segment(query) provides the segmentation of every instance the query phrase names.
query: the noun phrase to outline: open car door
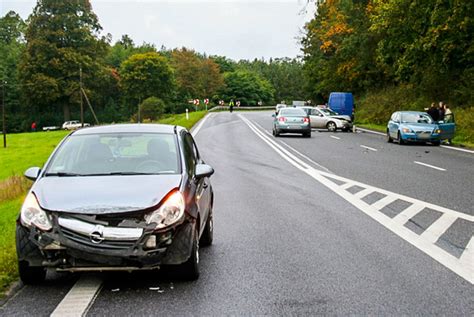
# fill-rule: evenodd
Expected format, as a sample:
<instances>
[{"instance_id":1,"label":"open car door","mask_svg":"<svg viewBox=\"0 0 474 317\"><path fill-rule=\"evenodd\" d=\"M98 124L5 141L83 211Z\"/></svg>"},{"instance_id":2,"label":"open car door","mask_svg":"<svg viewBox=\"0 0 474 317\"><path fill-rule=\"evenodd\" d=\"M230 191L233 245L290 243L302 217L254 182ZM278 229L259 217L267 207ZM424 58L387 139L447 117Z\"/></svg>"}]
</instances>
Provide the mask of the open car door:
<instances>
[{"instance_id":1,"label":"open car door","mask_svg":"<svg viewBox=\"0 0 474 317\"><path fill-rule=\"evenodd\" d=\"M450 140L454 138L455 130L455 125L454 114L450 114L448 118L446 118L446 121L440 121L438 124L441 131L441 135L440 139L443 140Z\"/></svg>"}]
</instances>

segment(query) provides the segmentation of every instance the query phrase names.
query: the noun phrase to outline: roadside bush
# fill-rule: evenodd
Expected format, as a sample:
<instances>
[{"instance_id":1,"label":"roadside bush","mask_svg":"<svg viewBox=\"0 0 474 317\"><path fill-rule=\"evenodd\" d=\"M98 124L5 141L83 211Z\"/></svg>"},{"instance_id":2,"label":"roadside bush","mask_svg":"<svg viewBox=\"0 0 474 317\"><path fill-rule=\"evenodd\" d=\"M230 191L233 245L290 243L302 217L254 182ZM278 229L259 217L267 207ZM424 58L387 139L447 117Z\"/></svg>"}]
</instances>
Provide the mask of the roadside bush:
<instances>
[{"instance_id":1,"label":"roadside bush","mask_svg":"<svg viewBox=\"0 0 474 317\"><path fill-rule=\"evenodd\" d=\"M157 119L165 112L165 103L160 99L156 97L149 97L142 102L140 106L142 119L156 120Z\"/></svg>"},{"instance_id":2,"label":"roadside bush","mask_svg":"<svg viewBox=\"0 0 474 317\"><path fill-rule=\"evenodd\" d=\"M12 176L0 182L0 203L4 201L11 200L16 198L24 194L28 190L32 183L24 177L20 176Z\"/></svg>"}]
</instances>

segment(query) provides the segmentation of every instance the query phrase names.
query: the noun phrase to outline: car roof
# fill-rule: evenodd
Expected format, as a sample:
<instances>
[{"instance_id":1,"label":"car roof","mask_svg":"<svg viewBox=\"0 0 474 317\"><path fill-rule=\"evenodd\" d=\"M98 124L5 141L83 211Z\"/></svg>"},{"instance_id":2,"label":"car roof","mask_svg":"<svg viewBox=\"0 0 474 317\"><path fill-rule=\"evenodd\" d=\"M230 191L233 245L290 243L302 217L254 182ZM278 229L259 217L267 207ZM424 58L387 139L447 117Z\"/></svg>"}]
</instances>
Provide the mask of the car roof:
<instances>
[{"instance_id":1,"label":"car roof","mask_svg":"<svg viewBox=\"0 0 474 317\"><path fill-rule=\"evenodd\" d=\"M83 128L72 133L75 135L106 134L107 133L158 133L171 134L178 133L182 130L187 130L184 128L179 126L162 124L115 124L113 125L109 125Z\"/></svg>"},{"instance_id":2,"label":"car roof","mask_svg":"<svg viewBox=\"0 0 474 317\"><path fill-rule=\"evenodd\" d=\"M426 112L422 111L399 111L397 112L404 114L402 113L406 113L409 114L407 113L418 114L426 114Z\"/></svg>"}]
</instances>

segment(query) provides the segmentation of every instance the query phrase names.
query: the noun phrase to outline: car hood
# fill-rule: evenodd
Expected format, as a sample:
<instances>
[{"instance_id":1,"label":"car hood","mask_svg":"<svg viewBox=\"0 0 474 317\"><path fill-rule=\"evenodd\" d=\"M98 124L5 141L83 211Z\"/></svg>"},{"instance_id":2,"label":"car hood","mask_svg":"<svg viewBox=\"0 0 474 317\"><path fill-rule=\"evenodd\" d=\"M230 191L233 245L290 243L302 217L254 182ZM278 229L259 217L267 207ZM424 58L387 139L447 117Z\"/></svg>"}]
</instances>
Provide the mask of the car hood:
<instances>
[{"instance_id":1,"label":"car hood","mask_svg":"<svg viewBox=\"0 0 474 317\"><path fill-rule=\"evenodd\" d=\"M410 129L416 131L427 131L431 132L438 127L436 124L417 123L403 123L402 126Z\"/></svg>"},{"instance_id":2,"label":"car hood","mask_svg":"<svg viewBox=\"0 0 474 317\"><path fill-rule=\"evenodd\" d=\"M351 120L350 116L344 115L336 115L332 116L329 116L329 117L341 120L351 121Z\"/></svg>"},{"instance_id":3,"label":"car hood","mask_svg":"<svg viewBox=\"0 0 474 317\"><path fill-rule=\"evenodd\" d=\"M157 205L171 190L180 186L181 180L181 175L142 175L138 176L108 176L74 177L44 177L38 180L32 189L36 196L41 207L47 210L71 213L94 214L122 213L146 209Z\"/></svg>"}]
</instances>

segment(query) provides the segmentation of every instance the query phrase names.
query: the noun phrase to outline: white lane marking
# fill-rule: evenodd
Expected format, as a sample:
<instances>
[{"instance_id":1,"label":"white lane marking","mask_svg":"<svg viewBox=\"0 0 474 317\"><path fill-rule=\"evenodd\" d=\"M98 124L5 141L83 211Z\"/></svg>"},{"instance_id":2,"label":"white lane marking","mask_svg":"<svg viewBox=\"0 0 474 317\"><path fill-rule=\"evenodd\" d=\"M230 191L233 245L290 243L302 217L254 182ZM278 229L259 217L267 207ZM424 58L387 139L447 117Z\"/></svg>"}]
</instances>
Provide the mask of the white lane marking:
<instances>
[{"instance_id":1,"label":"white lane marking","mask_svg":"<svg viewBox=\"0 0 474 317\"><path fill-rule=\"evenodd\" d=\"M268 145L285 160L298 169L307 174L339 195L360 210L403 239L428 255L452 271L468 281L472 284L474 283L474 266L468 261L472 258L471 254L467 259L463 261L445 251L426 239L422 238L411 230L401 225L372 206L359 199L329 179L330 178L352 183L352 185L362 186L366 188L373 188L377 191L392 196L396 199L405 198L406 201L442 212L448 213L474 222L474 217L462 213L405 196L380 189L358 182L317 170L303 163L297 158L281 146L258 129L254 124L241 115L240 117L254 133ZM464 251L472 252L474 245L472 238L469 244L470 248Z\"/></svg>"},{"instance_id":2,"label":"white lane marking","mask_svg":"<svg viewBox=\"0 0 474 317\"><path fill-rule=\"evenodd\" d=\"M76 283L55 309L51 315L51 317L77 317L84 316L92 305L102 285L102 281L99 277L83 275Z\"/></svg>"},{"instance_id":3,"label":"white lane marking","mask_svg":"<svg viewBox=\"0 0 474 317\"><path fill-rule=\"evenodd\" d=\"M360 191L353 195L356 197L360 199L361 199L366 196L373 192L374 191L370 188L366 188Z\"/></svg>"},{"instance_id":4,"label":"white lane marking","mask_svg":"<svg viewBox=\"0 0 474 317\"><path fill-rule=\"evenodd\" d=\"M418 204L415 203L410 206L397 215L392 219L393 221L399 223L397 224L403 225L406 223L413 217L425 208L425 206Z\"/></svg>"},{"instance_id":5,"label":"white lane marking","mask_svg":"<svg viewBox=\"0 0 474 317\"><path fill-rule=\"evenodd\" d=\"M195 137L202 127L206 120L210 117L215 115L215 113L211 113L213 114L208 114L199 122L198 126L194 129L193 129L191 133L193 137Z\"/></svg>"},{"instance_id":6,"label":"white lane marking","mask_svg":"<svg viewBox=\"0 0 474 317\"><path fill-rule=\"evenodd\" d=\"M469 153L474 154L474 151L465 149L452 146L441 145L440 147L446 148L447 149L459 151Z\"/></svg>"},{"instance_id":7,"label":"white lane marking","mask_svg":"<svg viewBox=\"0 0 474 317\"><path fill-rule=\"evenodd\" d=\"M346 183L341 185L340 188L345 190L353 186L354 186L354 184L350 182L348 182Z\"/></svg>"},{"instance_id":8,"label":"white lane marking","mask_svg":"<svg viewBox=\"0 0 474 317\"><path fill-rule=\"evenodd\" d=\"M330 137L334 139L340 140L340 138L332 135Z\"/></svg>"},{"instance_id":9,"label":"white lane marking","mask_svg":"<svg viewBox=\"0 0 474 317\"><path fill-rule=\"evenodd\" d=\"M363 145L360 145L360 147L370 150L375 152L378 151L377 149Z\"/></svg>"},{"instance_id":10,"label":"white lane marking","mask_svg":"<svg viewBox=\"0 0 474 317\"><path fill-rule=\"evenodd\" d=\"M442 214L434 223L421 234L422 237L433 243L437 243L436 242L439 238L458 218L453 216L449 214Z\"/></svg>"},{"instance_id":11,"label":"white lane marking","mask_svg":"<svg viewBox=\"0 0 474 317\"><path fill-rule=\"evenodd\" d=\"M378 210L384 209L383 208L396 200L397 200L397 198L392 196L387 196L383 198L372 204L372 208L373 207Z\"/></svg>"},{"instance_id":12,"label":"white lane marking","mask_svg":"<svg viewBox=\"0 0 474 317\"><path fill-rule=\"evenodd\" d=\"M379 135L386 136L386 134L381 132L365 129L357 127L356 130L359 130L365 132Z\"/></svg>"},{"instance_id":13,"label":"white lane marking","mask_svg":"<svg viewBox=\"0 0 474 317\"><path fill-rule=\"evenodd\" d=\"M474 260L474 237L471 237L470 241L469 242L459 260L460 260L460 262L471 267L473 266Z\"/></svg>"},{"instance_id":14,"label":"white lane marking","mask_svg":"<svg viewBox=\"0 0 474 317\"><path fill-rule=\"evenodd\" d=\"M414 163L420 165L434 169L441 171L446 171L446 169L435 166L421 162L417 161L414 161Z\"/></svg>"}]
</instances>

